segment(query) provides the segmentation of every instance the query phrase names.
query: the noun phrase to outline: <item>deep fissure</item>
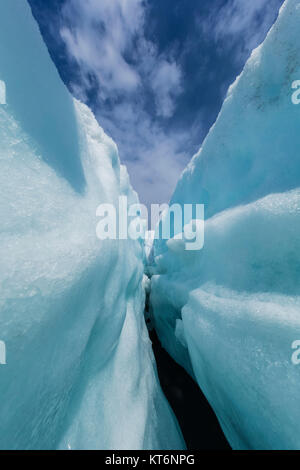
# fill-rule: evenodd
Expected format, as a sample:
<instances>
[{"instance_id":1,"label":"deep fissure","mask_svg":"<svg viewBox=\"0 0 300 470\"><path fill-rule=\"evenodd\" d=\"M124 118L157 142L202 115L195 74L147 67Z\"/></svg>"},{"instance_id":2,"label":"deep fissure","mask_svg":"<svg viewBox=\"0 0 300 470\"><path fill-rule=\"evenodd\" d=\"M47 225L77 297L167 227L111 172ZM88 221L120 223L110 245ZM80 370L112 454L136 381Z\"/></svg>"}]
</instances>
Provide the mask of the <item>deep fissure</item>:
<instances>
[{"instance_id":1,"label":"deep fissure","mask_svg":"<svg viewBox=\"0 0 300 470\"><path fill-rule=\"evenodd\" d=\"M299 105L296 98L300 88L299 0L287 0L276 23L261 46L253 52L240 76L229 90L221 112L201 148L183 172L170 201L183 207L193 201L205 205L205 213L195 228L205 227L205 243L194 252L186 248L183 227L174 223L174 233L166 237L157 234L149 259L149 279L143 273L151 245L147 236L132 236L132 227L141 228L137 194L133 189L125 166L121 165L117 145L104 132L90 108L70 95L51 60L26 1L0 2L0 102L0 174L2 194L1 270L0 361L0 450L112 450L185 451L230 449L241 450L300 449L298 390L300 356L299 289L299 230L300 226ZM103 239L97 229L104 205L116 221L121 212L126 220L127 233L112 231ZM161 174L171 181L173 168L159 165L156 174L143 167L154 198ZM120 198L127 198L134 213L117 205ZM82 192L80 180L86 183Z\"/></svg>"},{"instance_id":2,"label":"deep fissure","mask_svg":"<svg viewBox=\"0 0 300 470\"><path fill-rule=\"evenodd\" d=\"M231 448L225 437L220 425L215 414L205 396L198 385L194 380L168 353L162 346L155 330L155 325L152 325L149 315L150 301L150 292L146 293L145 310L145 316L155 358L158 375L162 390L176 417L185 441L188 450L230 450Z\"/></svg>"}]
</instances>

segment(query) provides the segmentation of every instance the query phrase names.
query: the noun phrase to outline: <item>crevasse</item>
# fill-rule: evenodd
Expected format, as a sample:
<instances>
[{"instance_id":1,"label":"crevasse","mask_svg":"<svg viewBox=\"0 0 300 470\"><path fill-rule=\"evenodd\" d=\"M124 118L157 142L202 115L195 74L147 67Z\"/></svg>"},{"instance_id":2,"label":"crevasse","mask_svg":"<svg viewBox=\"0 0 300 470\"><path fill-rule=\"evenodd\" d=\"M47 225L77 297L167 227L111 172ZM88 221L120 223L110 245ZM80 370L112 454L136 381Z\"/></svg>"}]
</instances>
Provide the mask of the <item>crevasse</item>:
<instances>
[{"instance_id":1,"label":"crevasse","mask_svg":"<svg viewBox=\"0 0 300 470\"><path fill-rule=\"evenodd\" d=\"M132 203L138 199L131 187L126 170L120 163L116 146L104 133L87 107L72 98L59 78L25 0L0 1L0 78L6 85L6 105L0 105L0 260L0 339L6 343L7 364L0 367L0 449L182 449L185 445L176 420L160 388L150 342L143 317L145 294L143 285L144 247L140 241L122 240L100 242L96 236L96 208L102 202L117 203L119 195L126 195ZM299 142L300 108L291 103L291 83L300 77L300 1L287 0L263 45L254 51L243 72L230 89L218 119L201 148L182 175L172 199L179 203L204 203L206 210L204 250L188 253L175 241L155 241L151 258L151 314L163 347L195 378L211 404L233 449L295 449L300 447L298 394L299 370L291 360L293 340L300 339L299 295L300 255L300 177Z\"/></svg>"}]
</instances>

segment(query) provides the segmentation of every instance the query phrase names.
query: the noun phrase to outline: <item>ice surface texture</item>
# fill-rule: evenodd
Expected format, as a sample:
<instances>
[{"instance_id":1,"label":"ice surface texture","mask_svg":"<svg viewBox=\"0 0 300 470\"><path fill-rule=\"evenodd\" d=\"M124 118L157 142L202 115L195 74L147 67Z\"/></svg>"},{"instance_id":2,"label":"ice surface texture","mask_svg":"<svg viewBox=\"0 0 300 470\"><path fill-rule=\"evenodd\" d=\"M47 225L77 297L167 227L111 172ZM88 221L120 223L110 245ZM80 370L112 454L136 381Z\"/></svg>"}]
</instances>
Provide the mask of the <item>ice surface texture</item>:
<instances>
[{"instance_id":1,"label":"ice surface texture","mask_svg":"<svg viewBox=\"0 0 300 470\"><path fill-rule=\"evenodd\" d=\"M120 165L116 146L104 133L87 107L72 99L59 77L25 0L0 1L0 79L6 83L7 105L0 107L0 208L1 220L0 243L0 339L6 342L7 365L0 367L0 449L138 449L183 448L184 444L174 418L159 386L150 342L143 318L144 301L143 276L143 247L139 241L99 241L96 237L96 208L102 202L117 202L119 195L127 195L131 202L137 199L130 186L126 169Z\"/></svg>"},{"instance_id":2,"label":"ice surface texture","mask_svg":"<svg viewBox=\"0 0 300 470\"><path fill-rule=\"evenodd\" d=\"M197 252L188 252L182 249L179 241L155 242L151 302L156 326L162 343L178 362L194 375L214 409L232 447L236 449L300 449L300 413L299 400L300 368L291 362L292 342L300 338L300 107L292 104L292 82L300 78L300 1L287 0L276 23L261 46L253 52L242 74L230 88L221 112L198 154L194 157L180 179L172 201L179 203L205 203L206 214L204 250Z\"/></svg>"}]
</instances>

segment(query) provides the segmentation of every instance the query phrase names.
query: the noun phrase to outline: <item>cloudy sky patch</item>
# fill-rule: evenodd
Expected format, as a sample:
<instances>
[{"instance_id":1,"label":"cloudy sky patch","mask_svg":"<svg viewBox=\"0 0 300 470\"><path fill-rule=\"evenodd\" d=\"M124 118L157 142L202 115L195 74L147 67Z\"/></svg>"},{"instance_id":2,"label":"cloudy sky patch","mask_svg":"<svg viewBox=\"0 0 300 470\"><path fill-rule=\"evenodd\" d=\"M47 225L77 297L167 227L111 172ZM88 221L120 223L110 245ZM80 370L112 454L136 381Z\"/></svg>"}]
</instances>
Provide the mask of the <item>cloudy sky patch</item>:
<instances>
[{"instance_id":1,"label":"cloudy sky patch","mask_svg":"<svg viewBox=\"0 0 300 470\"><path fill-rule=\"evenodd\" d=\"M145 204L168 202L182 171L192 156L197 151L219 112L228 88L242 69L251 52L264 38L277 16L282 0L172 0L50 0L28 0L38 21L51 55L63 79L74 95L92 108L101 126L117 143L122 162L127 165L132 184Z\"/></svg>"}]
</instances>

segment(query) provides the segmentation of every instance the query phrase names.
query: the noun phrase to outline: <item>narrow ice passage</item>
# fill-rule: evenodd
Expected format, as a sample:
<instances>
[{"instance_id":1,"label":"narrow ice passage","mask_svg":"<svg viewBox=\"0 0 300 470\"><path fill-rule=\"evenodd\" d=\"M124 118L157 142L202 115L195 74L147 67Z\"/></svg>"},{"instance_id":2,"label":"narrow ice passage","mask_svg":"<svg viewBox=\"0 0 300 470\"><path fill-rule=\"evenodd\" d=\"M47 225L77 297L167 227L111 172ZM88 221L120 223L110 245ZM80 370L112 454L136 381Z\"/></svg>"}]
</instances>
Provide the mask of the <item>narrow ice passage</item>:
<instances>
[{"instance_id":1,"label":"narrow ice passage","mask_svg":"<svg viewBox=\"0 0 300 470\"><path fill-rule=\"evenodd\" d=\"M139 200L130 185L126 169L120 163L116 145L103 131L88 108L71 97L55 69L26 0L0 1L0 79L5 85L5 104L0 104L0 290L0 340L6 345L6 365L0 365L0 449L185 449L185 444L178 423L161 389L151 344L144 320L145 291L143 281L145 266L144 246L141 240L99 240L96 236L96 209L100 203L111 203L118 207L118 197L125 194L131 203ZM262 46L254 51L243 72L230 89L222 110L201 149L183 173L172 199L179 203L204 203L206 210L204 250L188 253L177 240L155 241L147 272L151 273L150 314L163 347L197 382L211 405L230 444L235 449L300 449L299 368L291 361L293 341L300 339L299 295L300 265L300 131L300 108L292 103L292 83L300 78L300 1L287 0L276 23Z\"/></svg>"}]
</instances>

